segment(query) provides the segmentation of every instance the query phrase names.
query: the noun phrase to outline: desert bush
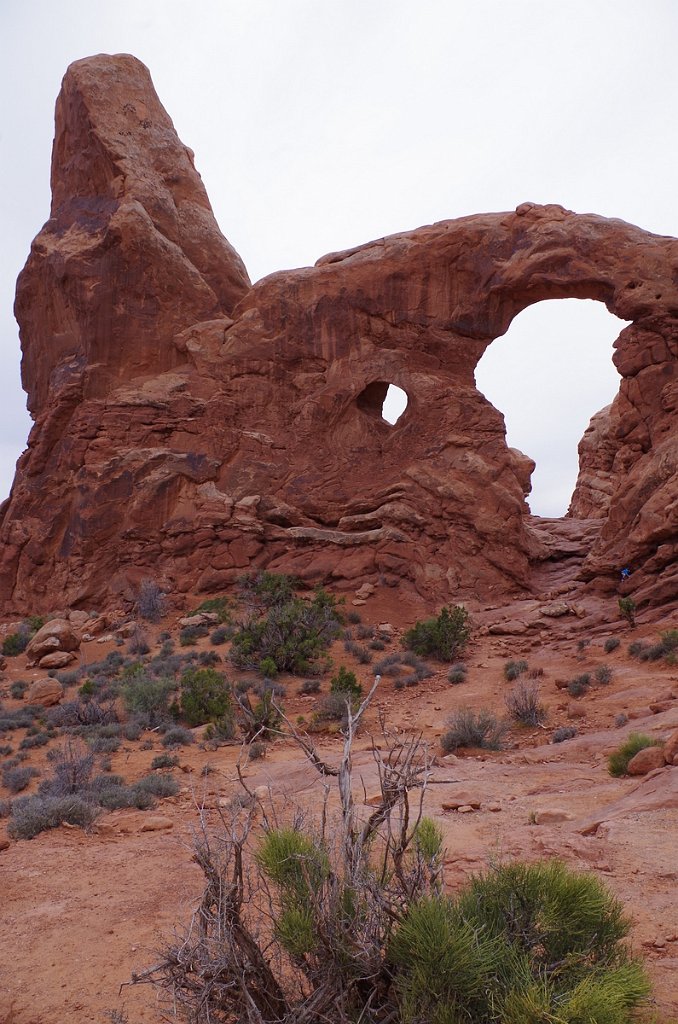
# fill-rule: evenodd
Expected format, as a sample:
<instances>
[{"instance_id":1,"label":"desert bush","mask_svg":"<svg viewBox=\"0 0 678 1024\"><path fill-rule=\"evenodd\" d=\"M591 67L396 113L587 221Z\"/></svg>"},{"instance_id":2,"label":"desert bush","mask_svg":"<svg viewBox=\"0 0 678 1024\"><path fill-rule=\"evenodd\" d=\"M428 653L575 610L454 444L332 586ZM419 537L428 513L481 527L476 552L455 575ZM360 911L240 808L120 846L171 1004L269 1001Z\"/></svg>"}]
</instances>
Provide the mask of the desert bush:
<instances>
[{"instance_id":1,"label":"desert bush","mask_svg":"<svg viewBox=\"0 0 678 1024\"><path fill-rule=\"evenodd\" d=\"M131 720L122 726L122 735L126 741L138 741L140 738L143 731L141 724L135 720Z\"/></svg>"},{"instance_id":2,"label":"desert bush","mask_svg":"<svg viewBox=\"0 0 678 1024\"><path fill-rule=\"evenodd\" d=\"M320 693L320 680L305 680L301 685L298 691L300 695L310 695Z\"/></svg>"},{"instance_id":3,"label":"desert bush","mask_svg":"<svg viewBox=\"0 0 678 1024\"><path fill-rule=\"evenodd\" d=\"M625 742L608 757L608 772L617 778L627 774L628 765L631 760L640 750L653 746L661 746L661 742L648 735L640 733L631 733Z\"/></svg>"},{"instance_id":4,"label":"desert bush","mask_svg":"<svg viewBox=\"0 0 678 1024\"><path fill-rule=\"evenodd\" d=\"M96 804L88 801L78 794L60 796L40 794L13 800L7 828L8 834L14 839L30 839L42 832L66 823L84 828L90 827L99 815L100 811Z\"/></svg>"},{"instance_id":5,"label":"desert bush","mask_svg":"<svg viewBox=\"0 0 678 1024\"><path fill-rule=\"evenodd\" d=\"M14 794L18 793L24 790L39 773L36 769L28 766L10 767L6 766L2 772L2 785Z\"/></svg>"},{"instance_id":6,"label":"desert bush","mask_svg":"<svg viewBox=\"0 0 678 1024\"><path fill-rule=\"evenodd\" d=\"M506 681L515 681L521 675L528 671L528 662L525 660L508 660L504 666L503 671Z\"/></svg>"},{"instance_id":7,"label":"desert bush","mask_svg":"<svg viewBox=\"0 0 678 1024\"><path fill-rule=\"evenodd\" d=\"M362 687L357 681L355 673L346 669L343 665L339 667L337 675L332 677L330 685L330 693L345 695L345 699L349 698L353 701L359 701L362 696Z\"/></svg>"},{"instance_id":8,"label":"desert bush","mask_svg":"<svg viewBox=\"0 0 678 1024\"><path fill-rule=\"evenodd\" d=\"M120 785L112 785L101 790L97 797L98 806L107 810L112 810L124 808L133 808L144 810L152 808L155 804L153 795L141 789L125 784Z\"/></svg>"},{"instance_id":9,"label":"desert bush","mask_svg":"<svg viewBox=\"0 0 678 1024\"><path fill-rule=\"evenodd\" d=\"M220 626L210 634L210 641L212 645L217 646L225 644L235 634L232 626Z\"/></svg>"},{"instance_id":10,"label":"desert bush","mask_svg":"<svg viewBox=\"0 0 678 1024\"><path fill-rule=\"evenodd\" d=\"M369 645L370 649L374 651L383 652L386 648L386 644L381 640L377 638L372 640Z\"/></svg>"},{"instance_id":11,"label":"desert bush","mask_svg":"<svg viewBox=\"0 0 678 1024\"><path fill-rule=\"evenodd\" d=\"M286 696L286 689L285 685L274 679L269 678L265 678L249 688L253 689L257 696L262 697L266 692L270 692L275 698L282 698Z\"/></svg>"},{"instance_id":12,"label":"desert bush","mask_svg":"<svg viewBox=\"0 0 678 1024\"><path fill-rule=\"evenodd\" d=\"M467 747L476 747L493 750L503 749L505 736L507 731L507 724L499 720L489 711L484 709L476 713L470 709L460 709L449 718L447 723L448 728L441 738L441 746L446 753L453 752L457 749Z\"/></svg>"},{"instance_id":13,"label":"desert bush","mask_svg":"<svg viewBox=\"0 0 678 1024\"><path fill-rule=\"evenodd\" d=\"M596 682L602 685L606 685L610 683L613 673L611 667L604 665L600 665L595 669L594 676Z\"/></svg>"},{"instance_id":14,"label":"desert bush","mask_svg":"<svg viewBox=\"0 0 678 1024\"><path fill-rule=\"evenodd\" d=\"M425 1021L454 1022L462 1020L479 1024L491 1020L506 1024L546 1021L595 1024L631 1024L634 1008L642 1004L650 993L650 985L640 961L633 958L623 941L630 928L621 906L593 874L577 874L558 861L504 864L472 880L454 900L429 898L413 906L394 935L389 953L398 970L403 1024Z\"/></svg>"},{"instance_id":15,"label":"desert bush","mask_svg":"<svg viewBox=\"0 0 678 1024\"><path fill-rule=\"evenodd\" d=\"M133 784L132 788L139 792L162 798L176 795L179 790L179 784L173 776L169 774L151 774L143 777Z\"/></svg>"},{"instance_id":16,"label":"desert bush","mask_svg":"<svg viewBox=\"0 0 678 1024\"><path fill-rule=\"evenodd\" d=\"M352 720L340 765L330 770L304 738L297 738L327 787L336 778L340 810L336 817L327 813L327 797L317 821L297 812L255 831L256 802L248 792L232 800L232 817L216 835L203 820L193 856L205 875L205 890L189 925L136 980L152 980L184 1018L196 1021L298 1022L332 1024L557 1024L629 1024L650 990L643 969L623 943L630 927L620 905L594 876L575 874L559 863L505 864L468 883L454 899L442 893L442 832L435 822L422 816L420 794L430 763L416 739L385 750L373 746L381 798L368 818L358 817L351 766Z\"/></svg>"},{"instance_id":17,"label":"desert bush","mask_svg":"<svg viewBox=\"0 0 678 1024\"><path fill-rule=\"evenodd\" d=\"M351 654L362 664L369 664L372 660L372 656L368 649L362 645L352 640L348 640L344 642L344 648L346 652Z\"/></svg>"},{"instance_id":18,"label":"desert bush","mask_svg":"<svg viewBox=\"0 0 678 1024\"><path fill-rule=\"evenodd\" d=\"M8 744L0 744L0 756L9 756L12 752L13 748Z\"/></svg>"},{"instance_id":19,"label":"desert bush","mask_svg":"<svg viewBox=\"0 0 678 1024\"><path fill-rule=\"evenodd\" d=\"M587 693L591 682L591 678L589 673L583 673L569 681L567 685L567 690L570 696L575 697L580 697Z\"/></svg>"},{"instance_id":20,"label":"desert bush","mask_svg":"<svg viewBox=\"0 0 678 1024\"><path fill-rule=\"evenodd\" d=\"M635 626L635 619L636 605L634 600L630 597L620 597L618 600L619 615L628 621L631 626Z\"/></svg>"},{"instance_id":21,"label":"desert bush","mask_svg":"<svg viewBox=\"0 0 678 1024\"><path fill-rule=\"evenodd\" d=\"M150 652L150 648L146 634L138 624L129 637L128 652L133 655L144 656Z\"/></svg>"},{"instance_id":22,"label":"desert bush","mask_svg":"<svg viewBox=\"0 0 678 1024\"><path fill-rule=\"evenodd\" d=\"M362 624L362 617L360 613L354 610L348 612L346 617L348 622L351 624Z\"/></svg>"},{"instance_id":23,"label":"desert bush","mask_svg":"<svg viewBox=\"0 0 678 1024\"><path fill-rule=\"evenodd\" d=\"M447 677L449 682L454 685L462 683L466 680L468 672L466 664L462 662L458 662L453 664L448 673Z\"/></svg>"},{"instance_id":24,"label":"desert bush","mask_svg":"<svg viewBox=\"0 0 678 1024\"><path fill-rule=\"evenodd\" d=\"M217 652L211 651L202 651L198 653L197 663L202 667L213 667L222 662L222 658Z\"/></svg>"},{"instance_id":25,"label":"desert bush","mask_svg":"<svg viewBox=\"0 0 678 1024\"><path fill-rule=\"evenodd\" d=\"M210 633L210 629L208 625L204 624L192 624L184 626L180 631L179 638L179 643L181 647L194 646L198 640L206 636Z\"/></svg>"},{"instance_id":26,"label":"desert bush","mask_svg":"<svg viewBox=\"0 0 678 1024\"><path fill-rule=\"evenodd\" d=\"M248 750L248 759L252 761L255 760L262 759L266 756L267 750L267 744L263 742L255 741L250 743Z\"/></svg>"},{"instance_id":27,"label":"desert bush","mask_svg":"<svg viewBox=\"0 0 678 1024\"><path fill-rule=\"evenodd\" d=\"M340 631L340 621L335 601L323 591L318 591L310 603L294 598L281 604L272 604L266 615L243 623L233 637L230 656L236 667L246 669L258 669L264 660L270 658L279 672L288 671L298 674L306 674L314 663Z\"/></svg>"},{"instance_id":28,"label":"desert bush","mask_svg":"<svg viewBox=\"0 0 678 1024\"><path fill-rule=\"evenodd\" d=\"M575 726L563 726L554 730L550 741L555 744L563 742L576 736L578 731Z\"/></svg>"},{"instance_id":29,"label":"desert bush","mask_svg":"<svg viewBox=\"0 0 678 1024\"><path fill-rule=\"evenodd\" d=\"M181 727L175 727L168 730L165 734L162 740L163 747L169 748L193 744L194 740L192 732L188 729Z\"/></svg>"},{"instance_id":30,"label":"desert bush","mask_svg":"<svg viewBox=\"0 0 678 1024\"><path fill-rule=\"evenodd\" d=\"M623 712L615 715L615 727L620 728L627 724L629 719L627 715Z\"/></svg>"},{"instance_id":31,"label":"desert bush","mask_svg":"<svg viewBox=\"0 0 678 1024\"><path fill-rule=\"evenodd\" d=\"M320 722L346 722L348 715L348 708L350 701L346 693L339 692L324 694L318 702L317 708L314 717L315 721Z\"/></svg>"},{"instance_id":32,"label":"desert bush","mask_svg":"<svg viewBox=\"0 0 678 1024\"><path fill-rule=\"evenodd\" d=\"M260 610L284 605L293 600L295 596L294 592L297 586L297 580L287 575L263 571L244 575L239 581L239 588L241 599L246 603Z\"/></svg>"},{"instance_id":33,"label":"desert bush","mask_svg":"<svg viewBox=\"0 0 678 1024\"><path fill-rule=\"evenodd\" d=\"M237 698L240 712L239 718L244 740L250 743L255 740L263 741L272 738L280 732L281 714L276 703L273 691L269 689L262 692L260 700L253 705L246 694Z\"/></svg>"},{"instance_id":34,"label":"desert bush","mask_svg":"<svg viewBox=\"0 0 678 1024\"><path fill-rule=\"evenodd\" d=\"M21 680L13 682L10 686L10 693L13 699L22 699L28 687L28 682Z\"/></svg>"},{"instance_id":35,"label":"desert bush","mask_svg":"<svg viewBox=\"0 0 678 1024\"><path fill-rule=\"evenodd\" d=\"M614 652L620 646L620 642L619 638L615 637L609 637L605 640L604 647L604 651L608 654Z\"/></svg>"},{"instance_id":36,"label":"desert bush","mask_svg":"<svg viewBox=\"0 0 678 1024\"><path fill-rule=\"evenodd\" d=\"M208 723L232 719L234 712L230 686L221 674L210 668L188 669L182 676L182 688L180 700L181 713L188 724L192 727Z\"/></svg>"},{"instance_id":37,"label":"desert bush","mask_svg":"<svg viewBox=\"0 0 678 1024\"><path fill-rule=\"evenodd\" d=\"M258 669L260 674L265 677L272 679L278 674L278 669L275 660L269 656L261 660Z\"/></svg>"},{"instance_id":38,"label":"desert bush","mask_svg":"<svg viewBox=\"0 0 678 1024\"><path fill-rule=\"evenodd\" d=\"M179 760L178 756L167 753L161 753L152 759L151 765L151 769L155 770L162 769L170 769L179 765Z\"/></svg>"},{"instance_id":39,"label":"desert bush","mask_svg":"<svg viewBox=\"0 0 678 1024\"><path fill-rule=\"evenodd\" d=\"M147 722L153 727L168 715L169 703L169 696L176 688L175 680L167 678L153 678L141 667L129 675L123 686L123 697L127 711L131 714L137 716L144 716Z\"/></svg>"},{"instance_id":40,"label":"desert bush","mask_svg":"<svg viewBox=\"0 0 678 1024\"><path fill-rule=\"evenodd\" d=\"M117 752L120 748L121 742L119 737L111 736L103 736L99 735L89 738L88 741L92 752L96 754L109 754Z\"/></svg>"},{"instance_id":41,"label":"desert bush","mask_svg":"<svg viewBox=\"0 0 678 1024\"><path fill-rule=\"evenodd\" d=\"M49 709L47 713L47 720L50 725L59 728L69 728L81 726L103 726L117 722L117 711L113 702L102 703L93 699L88 701L77 700L65 702Z\"/></svg>"},{"instance_id":42,"label":"desert bush","mask_svg":"<svg viewBox=\"0 0 678 1024\"><path fill-rule=\"evenodd\" d=\"M18 631L5 637L2 643L2 655L9 657L18 656L24 652L31 638L31 634L29 629L20 627Z\"/></svg>"},{"instance_id":43,"label":"desert bush","mask_svg":"<svg viewBox=\"0 0 678 1024\"><path fill-rule=\"evenodd\" d=\"M19 750L26 750L46 746L54 734L51 734L47 732L39 731L34 734L25 736L21 741L19 745Z\"/></svg>"},{"instance_id":44,"label":"desert bush","mask_svg":"<svg viewBox=\"0 0 678 1024\"><path fill-rule=\"evenodd\" d=\"M533 683L521 683L505 696L505 701L509 715L515 721L526 726L539 726L546 718L546 709L541 703L539 698L540 692L538 687Z\"/></svg>"},{"instance_id":45,"label":"desert bush","mask_svg":"<svg viewBox=\"0 0 678 1024\"><path fill-rule=\"evenodd\" d=\"M444 607L438 616L424 621L419 621L403 636L403 645L422 657L431 656L443 661L452 662L456 655L464 650L470 637L470 629L467 610L461 606L453 606L452 608Z\"/></svg>"},{"instance_id":46,"label":"desert bush","mask_svg":"<svg viewBox=\"0 0 678 1024\"><path fill-rule=\"evenodd\" d=\"M90 781L95 764L95 757L93 752L79 741L68 739L61 747L51 750L47 756L52 768L52 777L41 782L40 791L43 795L57 796L65 796L77 794L87 789Z\"/></svg>"},{"instance_id":47,"label":"desert bush","mask_svg":"<svg viewBox=\"0 0 678 1024\"><path fill-rule=\"evenodd\" d=\"M218 622L221 624L230 622L230 602L227 596L224 595L206 599L191 612L188 614L193 615L206 613L218 616Z\"/></svg>"},{"instance_id":48,"label":"desert bush","mask_svg":"<svg viewBox=\"0 0 678 1024\"><path fill-rule=\"evenodd\" d=\"M204 739L209 742L212 746L218 746L223 743L226 743L234 739L236 732L235 720L230 718L226 718L212 722L207 725L204 732Z\"/></svg>"},{"instance_id":49,"label":"desert bush","mask_svg":"<svg viewBox=\"0 0 678 1024\"><path fill-rule=\"evenodd\" d=\"M139 587L136 603L136 612L139 617L152 623L157 623L164 616L166 607L166 598L158 583L154 580L149 578L142 581Z\"/></svg>"}]
</instances>

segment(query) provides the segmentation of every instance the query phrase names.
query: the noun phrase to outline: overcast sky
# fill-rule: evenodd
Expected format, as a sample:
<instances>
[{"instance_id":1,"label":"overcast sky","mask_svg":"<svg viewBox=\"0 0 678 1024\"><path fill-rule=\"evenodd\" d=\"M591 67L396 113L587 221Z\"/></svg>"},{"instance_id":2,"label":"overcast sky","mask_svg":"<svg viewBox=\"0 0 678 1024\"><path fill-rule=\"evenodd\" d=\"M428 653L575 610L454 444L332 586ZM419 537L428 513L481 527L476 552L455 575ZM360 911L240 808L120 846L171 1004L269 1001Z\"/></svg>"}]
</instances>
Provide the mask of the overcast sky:
<instances>
[{"instance_id":1,"label":"overcast sky","mask_svg":"<svg viewBox=\"0 0 678 1024\"><path fill-rule=\"evenodd\" d=\"M19 381L19 343L12 308L15 279L49 210L49 169L54 103L68 63L98 52L131 52L149 66L157 90L183 141L193 149L220 226L244 259L253 280L280 269L312 264L320 255L390 233L472 213L514 209L521 201L556 202L576 211L621 218L660 234L678 235L676 144L678 4L670 0L195 0L0 0L0 145L2 149L0 284L0 498L7 492L30 426ZM492 345L477 372L480 389L506 416L509 442L538 461L531 508L542 515L564 513L576 476L576 445L591 415L614 397L619 379L611 363L612 342L623 325L597 303L571 301L542 303L520 314L505 337Z\"/></svg>"}]
</instances>

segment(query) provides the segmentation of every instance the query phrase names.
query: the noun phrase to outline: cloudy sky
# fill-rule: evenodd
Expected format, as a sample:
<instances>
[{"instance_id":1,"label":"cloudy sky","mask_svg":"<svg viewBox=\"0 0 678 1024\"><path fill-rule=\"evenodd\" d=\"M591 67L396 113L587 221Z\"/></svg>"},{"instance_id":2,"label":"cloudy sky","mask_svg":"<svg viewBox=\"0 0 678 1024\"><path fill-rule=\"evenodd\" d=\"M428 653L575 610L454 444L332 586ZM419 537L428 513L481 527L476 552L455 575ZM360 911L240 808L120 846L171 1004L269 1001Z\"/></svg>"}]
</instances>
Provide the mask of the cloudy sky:
<instances>
[{"instance_id":1,"label":"cloudy sky","mask_svg":"<svg viewBox=\"0 0 678 1024\"><path fill-rule=\"evenodd\" d=\"M622 218L656 233L678 235L676 144L678 4L670 0L191 0L0 0L0 144L2 151L0 290L0 498L9 491L15 461L24 446L30 425L19 381L20 349L12 309L15 279L49 210L49 168L54 102L69 62L99 52L131 52L145 62L183 141L192 147L222 230L243 256L253 280L279 269L311 264L324 253L434 221L488 211L512 209L522 201L557 202L576 211ZM509 442L537 460L531 509L541 515L563 514L576 476L576 445L591 415L614 397L619 379L610 361L613 341L622 326L598 303L572 301L542 303L520 314L505 337L494 343L478 369L479 388L506 416Z\"/></svg>"}]
</instances>

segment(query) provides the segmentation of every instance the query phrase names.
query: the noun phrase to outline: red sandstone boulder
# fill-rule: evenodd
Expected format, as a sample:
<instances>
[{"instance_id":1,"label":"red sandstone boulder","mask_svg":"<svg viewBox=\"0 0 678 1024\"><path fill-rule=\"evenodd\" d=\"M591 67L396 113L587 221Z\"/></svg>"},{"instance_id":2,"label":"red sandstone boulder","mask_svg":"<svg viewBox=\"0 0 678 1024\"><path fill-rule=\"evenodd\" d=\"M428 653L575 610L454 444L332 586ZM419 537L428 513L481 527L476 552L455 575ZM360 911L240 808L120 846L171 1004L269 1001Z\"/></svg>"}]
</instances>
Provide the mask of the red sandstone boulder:
<instances>
[{"instance_id":1,"label":"red sandstone boulder","mask_svg":"<svg viewBox=\"0 0 678 1024\"><path fill-rule=\"evenodd\" d=\"M665 760L667 764L673 764L677 756L678 758L678 729L670 735L662 748Z\"/></svg>"},{"instance_id":2,"label":"red sandstone boulder","mask_svg":"<svg viewBox=\"0 0 678 1024\"><path fill-rule=\"evenodd\" d=\"M63 686L55 679L51 678L47 678L34 682L27 692L25 698L26 703L30 705L41 705L47 707L53 706L59 703L64 694Z\"/></svg>"},{"instance_id":3,"label":"red sandstone boulder","mask_svg":"<svg viewBox=\"0 0 678 1024\"><path fill-rule=\"evenodd\" d=\"M32 638L26 649L26 656L29 665L37 664L45 656L59 652L73 652L79 649L80 641L68 621L61 619L53 619L42 626Z\"/></svg>"},{"instance_id":4,"label":"red sandstone boulder","mask_svg":"<svg viewBox=\"0 0 678 1024\"><path fill-rule=\"evenodd\" d=\"M663 767L665 763L665 757L663 749L658 746L652 746L640 750L629 762L627 768L627 773L632 776L640 776L645 775L654 770Z\"/></svg>"}]
</instances>

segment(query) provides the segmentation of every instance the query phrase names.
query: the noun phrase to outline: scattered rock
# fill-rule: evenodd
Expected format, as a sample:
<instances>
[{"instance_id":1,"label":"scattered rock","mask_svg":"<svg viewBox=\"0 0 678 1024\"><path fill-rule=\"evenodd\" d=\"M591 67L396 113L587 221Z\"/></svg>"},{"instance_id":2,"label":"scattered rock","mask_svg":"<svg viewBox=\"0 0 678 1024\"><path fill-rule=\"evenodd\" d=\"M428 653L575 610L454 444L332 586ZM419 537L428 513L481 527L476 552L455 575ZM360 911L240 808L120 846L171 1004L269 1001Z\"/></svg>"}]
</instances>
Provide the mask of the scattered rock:
<instances>
[{"instance_id":1,"label":"scattered rock","mask_svg":"<svg viewBox=\"0 0 678 1024\"><path fill-rule=\"evenodd\" d=\"M564 810L555 809L547 809L535 812L532 819L535 825L544 825L555 824L564 822L574 820L574 815Z\"/></svg>"},{"instance_id":2,"label":"scattered rock","mask_svg":"<svg viewBox=\"0 0 678 1024\"><path fill-rule=\"evenodd\" d=\"M219 616L215 613L201 612L179 619L179 625L183 627L210 625L218 624L219 620Z\"/></svg>"},{"instance_id":3,"label":"scattered rock","mask_svg":"<svg viewBox=\"0 0 678 1024\"><path fill-rule=\"evenodd\" d=\"M569 720L575 720L582 719L587 717L587 713L586 709L583 705L571 702L566 705L566 715Z\"/></svg>"},{"instance_id":4,"label":"scattered rock","mask_svg":"<svg viewBox=\"0 0 678 1024\"><path fill-rule=\"evenodd\" d=\"M11 845L10 841L5 838L0 838L0 851L7 850Z\"/></svg>"},{"instance_id":5,"label":"scattered rock","mask_svg":"<svg viewBox=\"0 0 678 1024\"><path fill-rule=\"evenodd\" d=\"M357 599L365 600L370 597L374 593L375 589L374 584L367 582L365 582L356 590L355 595Z\"/></svg>"},{"instance_id":6,"label":"scattered rock","mask_svg":"<svg viewBox=\"0 0 678 1024\"><path fill-rule=\"evenodd\" d=\"M554 602L541 606L539 609L540 614L549 617L558 618L570 614L570 606L564 602Z\"/></svg>"},{"instance_id":7,"label":"scattered rock","mask_svg":"<svg viewBox=\"0 0 678 1024\"><path fill-rule=\"evenodd\" d=\"M55 651L54 653L48 654L41 658L38 663L38 666L43 669L57 669L65 667L78 659L74 652L63 652Z\"/></svg>"},{"instance_id":8,"label":"scattered rock","mask_svg":"<svg viewBox=\"0 0 678 1024\"><path fill-rule=\"evenodd\" d=\"M64 687L55 679L49 677L37 681L31 685L25 696L26 703L30 705L41 705L48 707L58 704L64 695Z\"/></svg>"},{"instance_id":9,"label":"scattered rock","mask_svg":"<svg viewBox=\"0 0 678 1024\"><path fill-rule=\"evenodd\" d=\"M476 810L481 807L481 799L472 796L467 792L458 792L454 797L444 799L441 805L444 811L457 810L464 805Z\"/></svg>"},{"instance_id":10,"label":"scattered rock","mask_svg":"<svg viewBox=\"0 0 678 1024\"><path fill-rule=\"evenodd\" d=\"M158 815L146 818L140 829L141 832L147 832L167 830L172 829L175 823L170 818Z\"/></svg>"}]
</instances>

